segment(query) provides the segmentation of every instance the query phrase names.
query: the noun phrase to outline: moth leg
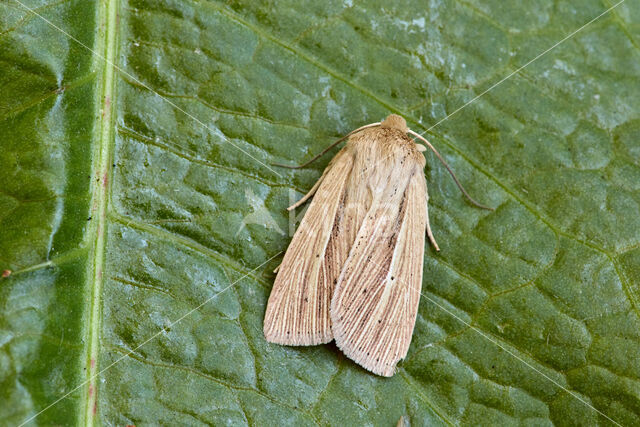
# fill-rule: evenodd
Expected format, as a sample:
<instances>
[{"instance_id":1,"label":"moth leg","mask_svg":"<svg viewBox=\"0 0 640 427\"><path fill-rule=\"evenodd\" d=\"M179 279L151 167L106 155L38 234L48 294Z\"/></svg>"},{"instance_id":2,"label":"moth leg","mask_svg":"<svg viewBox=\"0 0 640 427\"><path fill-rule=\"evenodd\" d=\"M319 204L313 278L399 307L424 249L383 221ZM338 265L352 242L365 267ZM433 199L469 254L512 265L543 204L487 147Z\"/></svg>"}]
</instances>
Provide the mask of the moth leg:
<instances>
[{"instance_id":1,"label":"moth leg","mask_svg":"<svg viewBox=\"0 0 640 427\"><path fill-rule=\"evenodd\" d=\"M287 208L288 212L296 208L306 202L308 199L312 197L319 187L325 176L325 174L323 174L305 196L304 196L297 202Z\"/></svg>"},{"instance_id":2,"label":"moth leg","mask_svg":"<svg viewBox=\"0 0 640 427\"><path fill-rule=\"evenodd\" d=\"M273 273L277 273L279 271L281 264L277 266L273 271Z\"/></svg>"},{"instance_id":3,"label":"moth leg","mask_svg":"<svg viewBox=\"0 0 640 427\"><path fill-rule=\"evenodd\" d=\"M432 231L430 227L428 209L428 202L425 204L427 205L426 212L426 230L429 240L434 247L436 251L440 251L440 249L433 235ZM427 199L428 201L428 197L427 195Z\"/></svg>"}]
</instances>

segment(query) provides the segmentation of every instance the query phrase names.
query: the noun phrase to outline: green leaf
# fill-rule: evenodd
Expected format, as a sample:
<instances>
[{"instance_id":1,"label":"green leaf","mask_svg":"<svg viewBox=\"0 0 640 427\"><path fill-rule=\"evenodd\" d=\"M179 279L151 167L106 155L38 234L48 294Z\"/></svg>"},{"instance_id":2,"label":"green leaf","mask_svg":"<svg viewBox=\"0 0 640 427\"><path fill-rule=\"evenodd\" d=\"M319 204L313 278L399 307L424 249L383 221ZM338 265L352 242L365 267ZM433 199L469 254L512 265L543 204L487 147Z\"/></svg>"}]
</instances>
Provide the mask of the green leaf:
<instances>
[{"instance_id":1,"label":"green leaf","mask_svg":"<svg viewBox=\"0 0 640 427\"><path fill-rule=\"evenodd\" d=\"M0 0L0 271L6 270L0 287L0 420L9 425L136 424L392 425L405 414L413 424L640 425L640 6L626 0L531 63L533 59L616 4L612 1L501 1L496 0L324 2L310 1ZM290 240L287 206L314 185L331 155L299 171L271 168L270 162L303 163L347 131L382 118L390 112L398 113L442 151L472 195L497 209L494 213L473 208L462 197L442 166L427 152L431 223L443 251L426 250L421 305L409 354L392 379L375 377L344 357L333 344L298 349L266 343L260 330L275 268Z\"/></svg>"}]
</instances>

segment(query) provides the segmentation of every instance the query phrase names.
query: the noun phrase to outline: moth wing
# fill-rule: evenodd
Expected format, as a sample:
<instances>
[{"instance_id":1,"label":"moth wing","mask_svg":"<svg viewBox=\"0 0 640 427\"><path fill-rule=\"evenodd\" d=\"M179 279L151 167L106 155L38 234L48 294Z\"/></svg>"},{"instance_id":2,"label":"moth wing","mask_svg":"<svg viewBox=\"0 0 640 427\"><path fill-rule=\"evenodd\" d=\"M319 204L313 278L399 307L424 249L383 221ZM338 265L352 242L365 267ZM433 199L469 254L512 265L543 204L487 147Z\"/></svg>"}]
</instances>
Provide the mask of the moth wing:
<instances>
[{"instance_id":1,"label":"moth wing","mask_svg":"<svg viewBox=\"0 0 640 427\"><path fill-rule=\"evenodd\" d=\"M396 211L390 211L388 205L374 202L359 231L335 290L331 305L331 317L336 344L347 356L365 368L379 375L392 376L397 363L406 356L414 328L421 289L427 210L426 181L421 169L410 177L403 198Z\"/></svg>"},{"instance_id":2,"label":"moth wing","mask_svg":"<svg viewBox=\"0 0 640 427\"><path fill-rule=\"evenodd\" d=\"M321 182L309 207L286 252L277 274L267 305L264 322L264 335L268 342L289 345L312 345L329 342L333 339L329 308L335 282L339 274L348 249L338 234L334 232L334 225L340 213L347 182L353 163L353 157L348 148L343 148L334 158L325 171ZM345 252L344 256L339 256L339 252Z\"/></svg>"}]
</instances>

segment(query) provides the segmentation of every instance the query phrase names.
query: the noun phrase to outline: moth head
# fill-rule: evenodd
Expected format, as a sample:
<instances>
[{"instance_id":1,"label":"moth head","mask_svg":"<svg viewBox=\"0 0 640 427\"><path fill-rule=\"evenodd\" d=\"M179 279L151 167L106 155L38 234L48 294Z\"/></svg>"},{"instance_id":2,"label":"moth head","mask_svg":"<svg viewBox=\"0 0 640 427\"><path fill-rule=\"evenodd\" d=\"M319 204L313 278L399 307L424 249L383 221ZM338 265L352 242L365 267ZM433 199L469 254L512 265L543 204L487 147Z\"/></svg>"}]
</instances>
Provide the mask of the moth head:
<instances>
[{"instance_id":1,"label":"moth head","mask_svg":"<svg viewBox=\"0 0 640 427\"><path fill-rule=\"evenodd\" d=\"M406 124L405 119L399 115L391 114L380 124L380 127L394 129L399 130L404 133L409 133L410 131ZM418 151L423 152L426 150L426 147L416 143L415 146Z\"/></svg>"},{"instance_id":2,"label":"moth head","mask_svg":"<svg viewBox=\"0 0 640 427\"><path fill-rule=\"evenodd\" d=\"M409 129L408 128L406 122L404 118L398 115L394 114L390 114L380 125L380 127L394 129L402 131L403 133L407 133Z\"/></svg>"}]
</instances>

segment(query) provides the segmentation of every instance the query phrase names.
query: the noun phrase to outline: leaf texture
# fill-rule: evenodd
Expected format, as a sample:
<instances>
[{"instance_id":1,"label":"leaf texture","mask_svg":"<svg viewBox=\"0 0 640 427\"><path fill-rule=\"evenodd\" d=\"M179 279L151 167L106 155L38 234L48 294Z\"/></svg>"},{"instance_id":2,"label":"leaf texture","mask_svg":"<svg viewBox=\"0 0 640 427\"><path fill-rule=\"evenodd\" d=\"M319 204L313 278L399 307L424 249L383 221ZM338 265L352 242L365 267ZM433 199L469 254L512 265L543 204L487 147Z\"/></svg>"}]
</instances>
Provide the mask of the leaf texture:
<instances>
[{"instance_id":1,"label":"leaf texture","mask_svg":"<svg viewBox=\"0 0 640 427\"><path fill-rule=\"evenodd\" d=\"M68 393L66 397L30 421L33 425L258 424L307 425L392 425L405 414L414 425L591 425L640 424L640 85L640 6L627 0L520 71L529 61L612 6L611 1L500 1L495 0L326 2L302 1L19 0L60 29L26 11L16 0L0 0L0 271L12 271L0 285L0 421L18 425ZM395 112L435 144L473 195L498 209L491 213L468 206L434 156L427 154L431 225L442 252L425 249L422 295L411 347L393 379L376 378L342 356L334 344L291 348L265 343L261 323L280 253L289 244L287 206L312 187L331 157L294 172L267 166L272 162L302 163L344 133ZM245 216L268 211L270 220L242 223ZM63 30L97 53L98 57L58 30ZM486 90L486 94L441 121Z\"/></svg>"}]
</instances>

